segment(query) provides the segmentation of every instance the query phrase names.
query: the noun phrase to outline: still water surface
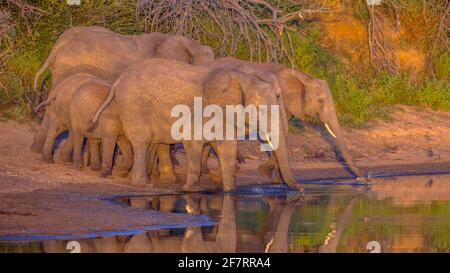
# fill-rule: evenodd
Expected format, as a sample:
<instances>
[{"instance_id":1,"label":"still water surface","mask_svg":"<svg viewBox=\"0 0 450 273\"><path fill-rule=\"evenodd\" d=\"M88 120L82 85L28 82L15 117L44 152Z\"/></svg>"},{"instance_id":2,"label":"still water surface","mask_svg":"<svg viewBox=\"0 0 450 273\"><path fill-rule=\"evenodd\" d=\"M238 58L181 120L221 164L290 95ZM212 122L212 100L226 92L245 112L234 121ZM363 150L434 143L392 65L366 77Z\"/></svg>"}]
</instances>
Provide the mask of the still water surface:
<instances>
[{"instance_id":1,"label":"still water surface","mask_svg":"<svg viewBox=\"0 0 450 273\"><path fill-rule=\"evenodd\" d=\"M194 194L148 197L121 198L116 200L137 208L145 208L178 213L206 214L218 224L210 226L169 229L145 232L132 235L122 235L78 240L81 252L287 252L366 252L370 251L393 252L450 252L450 175L439 176L415 176L377 179L375 185L370 188L349 186L307 185L304 197L295 192L272 192L264 194ZM28 242L0 242L0 252L68 252L67 245L71 240L48 240Z\"/></svg>"}]
</instances>

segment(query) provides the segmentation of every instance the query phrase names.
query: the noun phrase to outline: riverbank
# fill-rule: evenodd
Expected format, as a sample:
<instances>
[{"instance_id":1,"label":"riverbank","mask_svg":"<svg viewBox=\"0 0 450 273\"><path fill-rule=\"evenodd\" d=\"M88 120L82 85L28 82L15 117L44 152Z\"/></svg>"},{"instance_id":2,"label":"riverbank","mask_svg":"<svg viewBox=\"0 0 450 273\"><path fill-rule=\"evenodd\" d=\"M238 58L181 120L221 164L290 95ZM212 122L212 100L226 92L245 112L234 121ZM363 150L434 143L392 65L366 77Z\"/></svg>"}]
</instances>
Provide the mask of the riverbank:
<instances>
[{"instance_id":1,"label":"riverbank","mask_svg":"<svg viewBox=\"0 0 450 273\"><path fill-rule=\"evenodd\" d=\"M9 121L0 123L0 236L23 236L42 233L66 235L106 232L115 230L156 229L166 226L173 226L198 224L208 219L135 209L104 201L114 196L125 195L169 194L179 191L182 185L182 175L179 183L172 185L157 185L147 188L137 188L129 186L130 178L99 178L98 174L89 170L79 171L72 169L70 165L58 163L48 164L41 161L40 156L29 149L37 124ZM357 165L366 171L376 181L376 177L411 174L450 173L450 148L448 142L450 127L450 111L442 112L399 106L390 122L376 121L361 129L344 129L344 136ZM329 137L323 138L321 129L315 130L311 126L289 135L290 162L297 180L303 182L336 182L336 177L345 182L352 182L351 177L338 161ZM237 181L237 186L272 182L263 178L256 170L257 165L265 160L265 155L259 152L256 143L240 143L240 147L246 159L246 163L242 165ZM212 183L204 176L201 182L208 188ZM178 173L183 174L184 164L177 168ZM181 151L177 156L183 164L183 155Z\"/></svg>"}]
</instances>

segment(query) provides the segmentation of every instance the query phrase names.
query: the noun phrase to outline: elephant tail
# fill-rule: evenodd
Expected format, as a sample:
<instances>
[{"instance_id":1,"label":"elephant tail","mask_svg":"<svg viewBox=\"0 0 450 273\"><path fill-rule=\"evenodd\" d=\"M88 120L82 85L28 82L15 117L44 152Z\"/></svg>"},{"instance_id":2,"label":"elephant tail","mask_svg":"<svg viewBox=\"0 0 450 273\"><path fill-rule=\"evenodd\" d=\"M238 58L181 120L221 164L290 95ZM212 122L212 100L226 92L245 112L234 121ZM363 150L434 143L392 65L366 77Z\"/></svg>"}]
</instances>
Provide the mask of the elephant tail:
<instances>
[{"instance_id":1,"label":"elephant tail","mask_svg":"<svg viewBox=\"0 0 450 273\"><path fill-rule=\"evenodd\" d=\"M108 97L103 103L97 111L94 116L90 122L88 127L87 130L89 132L93 131L97 125L98 121L99 118L101 114L111 102L114 99L115 95L115 90L114 86L113 86Z\"/></svg>"},{"instance_id":2,"label":"elephant tail","mask_svg":"<svg viewBox=\"0 0 450 273\"><path fill-rule=\"evenodd\" d=\"M55 46L54 47L47 58L42 66L36 74L34 80L34 90L38 95L38 85L39 77L43 74L53 61L56 54L57 50L59 47Z\"/></svg>"},{"instance_id":3,"label":"elephant tail","mask_svg":"<svg viewBox=\"0 0 450 273\"><path fill-rule=\"evenodd\" d=\"M46 100L42 102L35 108L35 112L38 112L41 108L46 106L50 104L56 97L58 93L56 90L57 90L57 87L53 87Z\"/></svg>"}]
</instances>

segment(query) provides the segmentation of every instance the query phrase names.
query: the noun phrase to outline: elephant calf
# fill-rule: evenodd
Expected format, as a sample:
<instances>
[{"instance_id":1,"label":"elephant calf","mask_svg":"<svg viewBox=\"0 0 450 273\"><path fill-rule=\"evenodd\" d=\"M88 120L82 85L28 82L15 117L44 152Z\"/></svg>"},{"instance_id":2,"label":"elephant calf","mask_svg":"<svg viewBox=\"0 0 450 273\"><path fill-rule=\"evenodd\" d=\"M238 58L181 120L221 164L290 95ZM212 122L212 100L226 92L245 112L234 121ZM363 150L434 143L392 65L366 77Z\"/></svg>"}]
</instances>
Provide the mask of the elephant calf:
<instances>
[{"instance_id":1,"label":"elephant calf","mask_svg":"<svg viewBox=\"0 0 450 273\"><path fill-rule=\"evenodd\" d=\"M89 140L91 156L91 167L94 171L102 168L101 176L105 176L111 173L112 161L116 140L120 147L124 156L123 164L119 168L122 174L128 171L130 162L132 162L131 147L129 143L123 135L122 127L118 114L118 110L114 103L111 103L99 120L100 126L95 130L88 133L86 129L92 116L108 95L111 88L111 84L87 73L78 73L67 78L55 87L57 90L54 101L47 110L49 113L49 129L46 136L43 152L43 159L48 162L53 162L52 150L55 139L62 131L69 130L69 140L66 149L70 150L74 149L73 158L74 167L78 169L82 169L82 147L85 135ZM99 147L100 143L99 138L103 143L103 162L100 167Z\"/></svg>"},{"instance_id":2,"label":"elephant calf","mask_svg":"<svg viewBox=\"0 0 450 273\"><path fill-rule=\"evenodd\" d=\"M54 142L56 137L65 130L69 130L69 140L65 148L68 152L63 154L70 156L73 148L73 144L71 140L70 132L71 127L70 110L70 104L73 96L79 87L93 77L87 73L78 73L80 74L75 74L65 79L55 87L57 94L54 98L54 103L49 106L47 110L48 112L48 130L46 134L42 153L42 157L44 161L51 163L53 162L53 154L52 156ZM63 161L69 161L67 158Z\"/></svg>"},{"instance_id":3,"label":"elephant calf","mask_svg":"<svg viewBox=\"0 0 450 273\"><path fill-rule=\"evenodd\" d=\"M76 168L82 168L82 146L85 137L88 138L91 152L91 166L96 166L97 164L93 164L92 160L97 158L100 150L100 139L102 150L101 177L106 177L112 173L113 158L116 142L123 154L123 159L117 169L119 176L126 176L132 164L132 150L131 145L124 134L117 104L113 101L104 111L100 117L98 126L93 130L88 131L89 122L94 115L96 111L108 96L111 89L111 83L99 79L94 77L90 79L80 86L73 96L70 106L71 130L71 135L74 147L73 158L73 163Z\"/></svg>"}]
</instances>

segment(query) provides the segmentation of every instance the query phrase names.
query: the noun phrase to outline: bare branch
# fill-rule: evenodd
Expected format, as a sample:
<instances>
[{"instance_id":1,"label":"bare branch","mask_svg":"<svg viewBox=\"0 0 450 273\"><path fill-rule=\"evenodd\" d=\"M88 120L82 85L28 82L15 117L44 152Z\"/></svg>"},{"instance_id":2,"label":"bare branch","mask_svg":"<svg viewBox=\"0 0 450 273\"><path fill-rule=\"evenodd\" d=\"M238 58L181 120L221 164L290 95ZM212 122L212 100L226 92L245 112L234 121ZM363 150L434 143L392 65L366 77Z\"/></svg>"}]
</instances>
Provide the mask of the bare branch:
<instances>
[{"instance_id":1,"label":"bare branch","mask_svg":"<svg viewBox=\"0 0 450 273\"><path fill-rule=\"evenodd\" d=\"M137 17L144 20L147 31L161 31L186 35L200 42L214 45L219 55L235 56L238 50L247 52L249 60L255 59L276 62L285 60L293 65L293 55L292 44L284 44L292 38L286 39L286 29L292 29L287 25L294 20L302 20L304 16L317 12L331 12L328 10L319 8L294 11L284 15L280 11L280 0L277 6L263 0L186 0L182 1L174 0L137 0L136 13ZM284 2L283 5L292 5ZM294 4L298 6L298 1ZM291 8L285 10L295 10Z\"/></svg>"}]
</instances>

